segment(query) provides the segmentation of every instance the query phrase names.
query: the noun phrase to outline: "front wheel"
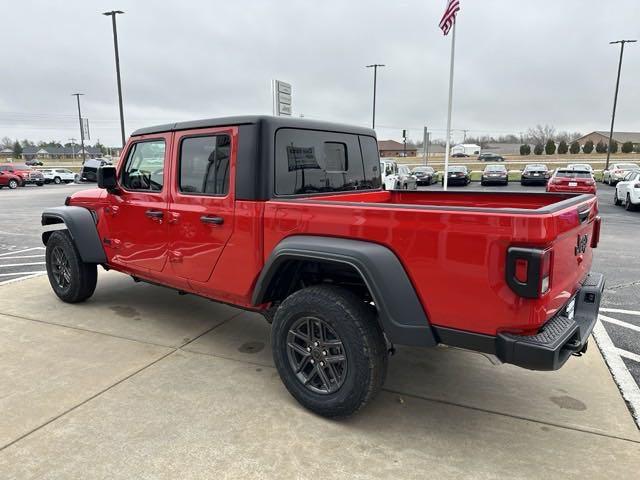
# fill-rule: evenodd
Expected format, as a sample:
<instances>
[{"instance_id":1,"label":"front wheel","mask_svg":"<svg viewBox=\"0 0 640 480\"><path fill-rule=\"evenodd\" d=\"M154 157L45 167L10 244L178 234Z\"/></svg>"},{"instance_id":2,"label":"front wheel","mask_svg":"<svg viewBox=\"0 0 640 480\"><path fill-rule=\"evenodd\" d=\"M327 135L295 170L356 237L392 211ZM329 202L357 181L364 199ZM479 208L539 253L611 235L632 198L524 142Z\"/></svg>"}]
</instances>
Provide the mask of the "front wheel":
<instances>
[{"instance_id":1,"label":"front wheel","mask_svg":"<svg viewBox=\"0 0 640 480\"><path fill-rule=\"evenodd\" d=\"M616 188L616 191L614 193L614 204L615 206L619 206L623 203L622 202L618 197L618 193Z\"/></svg>"},{"instance_id":2,"label":"front wheel","mask_svg":"<svg viewBox=\"0 0 640 480\"><path fill-rule=\"evenodd\" d=\"M336 286L320 285L299 290L285 299L276 312L272 329L272 351L275 365L286 388L302 406L324 417L345 417L353 414L367 404L382 387L386 374L388 358L386 344L373 309L351 291Z\"/></svg>"},{"instance_id":3,"label":"front wheel","mask_svg":"<svg viewBox=\"0 0 640 480\"><path fill-rule=\"evenodd\" d=\"M61 178L59 177L55 177L53 180L53 182L57 185L59 185L61 182Z\"/></svg>"},{"instance_id":4,"label":"front wheel","mask_svg":"<svg viewBox=\"0 0 640 480\"><path fill-rule=\"evenodd\" d=\"M53 290L60 299L68 303L78 303L84 301L93 295L97 281L97 265L83 262L77 249L70 235L67 230L53 231L46 244L46 267L49 281Z\"/></svg>"},{"instance_id":5,"label":"front wheel","mask_svg":"<svg viewBox=\"0 0 640 480\"><path fill-rule=\"evenodd\" d=\"M16 189L19 185L17 180L13 179L10 179L8 183L8 187L11 189Z\"/></svg>"}]
</instances>

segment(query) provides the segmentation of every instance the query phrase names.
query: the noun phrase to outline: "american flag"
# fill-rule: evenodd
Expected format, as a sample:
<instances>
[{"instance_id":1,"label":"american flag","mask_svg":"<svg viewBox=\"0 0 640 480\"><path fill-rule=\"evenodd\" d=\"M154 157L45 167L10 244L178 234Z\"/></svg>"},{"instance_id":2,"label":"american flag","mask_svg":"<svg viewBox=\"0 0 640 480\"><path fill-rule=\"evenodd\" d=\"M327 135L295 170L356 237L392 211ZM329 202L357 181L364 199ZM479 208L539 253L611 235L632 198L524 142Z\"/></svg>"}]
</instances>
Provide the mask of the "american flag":
<instances>
[{"instance_id":1,"label":"american flag","mask_svg":"<svg viewBox=\"0 0 640 480\"><path fill-rule=\"evenodd\" d=\"M455 22L456 13L460 10L460 4L459 0L448 0L447 7L441 20L439 26L442 30L445 36L447 35Z\"/></svg>"}]
</instances>

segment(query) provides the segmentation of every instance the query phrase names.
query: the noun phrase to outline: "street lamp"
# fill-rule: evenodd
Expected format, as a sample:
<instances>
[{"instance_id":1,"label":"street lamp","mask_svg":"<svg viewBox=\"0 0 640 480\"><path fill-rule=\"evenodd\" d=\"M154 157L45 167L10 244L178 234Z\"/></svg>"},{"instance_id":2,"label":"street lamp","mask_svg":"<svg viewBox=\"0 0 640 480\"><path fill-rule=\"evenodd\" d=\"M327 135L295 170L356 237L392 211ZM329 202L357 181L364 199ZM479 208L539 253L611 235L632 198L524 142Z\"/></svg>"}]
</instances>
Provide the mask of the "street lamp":
<instances>
[{"instance_id":1,"label":"street lamp","mask_svg":"<svg viewBox=\"0 0 640 480\"><path fill-rule=\"evenodd\" d=\"M614 128L614 124L616 109L617 99L619 87L621 68L622 62L625 43L634 43L638 40L619 40L610 42L610 44L621 44L620 52L619 63L618 67L616 85L615 89L614 100L611 123L609 139L605 169L608 170L609 167L610 155L612 144L612 137Z\"/></svg>"},{"instance_id":2,"label":"street lamp","mask_svg":"<svg viewBox=\"0 0 640 480\"><path fill-rule=\"evenodd\" d=\"M385 67L385 65L383 64L370 64L372 65L367 65L366 68L373 68L374 70L374 75L373 98L373 109L372 128L375 129L375 117L376 99L377 77L377 71L378 67Z\"/></svg>"},{"instance_id":3,"label":"street lamp","mask_svg":"<svg viewBox=\"0 0 640 480\"><path fill-rule=\"evenodd\" d=\"M86 160L86 154L84 146L84 132L80 104L80 96L85 95L82 93L75 93L71 96L76 96L79 122L81 143L82 154L83 166Z\"/></svg>"},{"instance_id":4,"label":"street lamp","mask_svg":"<svg viewBox=\"0 0 640 480\"><path fill-rule=\"evenodd\" d=\"M122 148L125 144L125 135L124 118L123 109L122 92L120 71L118 42L117 38L116 15L119 14L124 14L124 12L119 10L113 10L115 11L104 12L103 15L112 17L112 21L114 44L115 58L117 82L119 106L121 133Z\"/></svg>"}]
</instances>

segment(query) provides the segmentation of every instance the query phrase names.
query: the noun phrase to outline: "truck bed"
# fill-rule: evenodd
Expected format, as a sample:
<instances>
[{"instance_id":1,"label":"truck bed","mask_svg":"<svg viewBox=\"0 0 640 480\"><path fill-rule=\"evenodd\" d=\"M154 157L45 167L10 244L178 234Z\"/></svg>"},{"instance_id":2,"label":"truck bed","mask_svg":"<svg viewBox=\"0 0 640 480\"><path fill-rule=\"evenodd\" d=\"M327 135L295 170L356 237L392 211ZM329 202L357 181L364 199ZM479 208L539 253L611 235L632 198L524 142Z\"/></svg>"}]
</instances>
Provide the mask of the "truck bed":
<instances>
[{"instance_id":1,"label":"truck bed","mask_svg":"<svg viewBox=\"0 0 640 480\"><path fill-rule=\"evenodd\" d=\"M592 263L592 252L590 246L578 257L575 252L577 237L585 234L592 238L598 210L594 195L462 192L431 192L375 191L271 200L266 203L264 217L264 251L269 252L283 238L296 234L312 234L374 241L391 249L403 264L422 302L430 322L437 326L492 335L502 332L533 334L548 320L565 306L585 279ZM552 249L553 263L550 290L539 299L524 298L513 292L505 282L507 249L514 246Z\"/></svg>"}]
</instances>

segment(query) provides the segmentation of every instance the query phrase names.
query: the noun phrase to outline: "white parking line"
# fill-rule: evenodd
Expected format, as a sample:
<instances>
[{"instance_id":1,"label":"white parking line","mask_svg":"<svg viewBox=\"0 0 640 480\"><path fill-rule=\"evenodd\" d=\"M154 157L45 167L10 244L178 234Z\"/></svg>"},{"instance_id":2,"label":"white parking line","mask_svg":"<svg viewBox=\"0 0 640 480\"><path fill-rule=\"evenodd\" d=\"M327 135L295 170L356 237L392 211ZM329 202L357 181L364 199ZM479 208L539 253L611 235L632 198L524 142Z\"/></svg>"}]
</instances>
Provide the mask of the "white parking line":
<instances>
[{"instance_id":1,"label":"white parking line","mask_svg":"<svg viewBox=\"0 0 640 480\"><path fill-rule=\"evenodd\" d=\"M0 260L11 260L18 259L37 258L43 257L46 255L44 254L36 254L38 255L34 255L14 256L10 256L0 257Z\"/></svg>"},{"instance_id":2,"label":"white parking line","mask_svg":"<svg viewBox=\"0 0 640 480\"><path fill-rule=\"evenodd\" d=\"M609 323L627 328L635 331L640 332L640 326L639 326L610 317L600 314L599 316L600 320L607 321L605 322Z\"/></svg>"},{"instance_id":3,"label":"white parking line","mask_svg":"<svg viewBox=\"0 0 640 480\"><path fill-rule=\"evenodd\" d=\"M635 311L622 309L608 308L600 308L600 311L610 313L619 313L640 316L640 311Z\"/></svg>"},{"instance_id":4,"label":"white parking line","mask_svg":"<svg viewBox=\"0 0 640 480\"><path fill-rule=\"evenodd\" d=\"M640 363L640 355L621 349L618 348L618 352L620 356L633 360L639 363Z\"/></svg>"},{"instance_id":5,"label":"white parking line","mask_svg":"<svg viewBox=\"0 0 640 480\"><path fill-rule=\"evenodd\" d=\"M0 268L15 267L26 266L39 265L43 265L46 263L44 262L28 262L30 263L26 263L10 264L0 265Z\"/></svg>"},{"instance_id":6,"label":"white parking line","mask_svg":"<svg viewBox=\"0 0 640 480\"><path fill-rule=\"evenodd\" d=\"M0 286L1 286L18 282L24 280L37 277L47 272L35 272L37 273L32 273L28 275L21 277L7 280L3 281L0 281Z\"/></svg>"},{"instance_id":7,"label":"white parking line","mask_svg":"<svg viewBox=\"0 0 640 480\"><path fill-rule=\"evenodd\" d=\"M616 383L617 383L623 397L629 405L632 415L639 426L640 424L640 388L627 368L622 359L619 349L615 347L604 327L600 322L596 322L592 333Z\"/></svg>"},{"instance_id":8,"label":"white parking line","mask_svg":"<svg viewBox=\"0 0 640 480\"><path fill-rule=\"evenodd\" d=\"M16 254L23 253L35 250L45 250L45 247L34 247L25 249L21 250L15 251L10 251L2 253L0 253L0 258L3 257Z\"/></svg>"},{"instance_id":9,"label":"white parking line","mask_svg":"<svg viewBox=\"0 0 640 480\"><path fill-rule=\"evenodd\" d=\"M46 269L42 271L34 271L26 272L6 273L0 273L0 277L12 276L21 275L28 275L41 274L46 273Z\"/></svg>"}]
</instances>

